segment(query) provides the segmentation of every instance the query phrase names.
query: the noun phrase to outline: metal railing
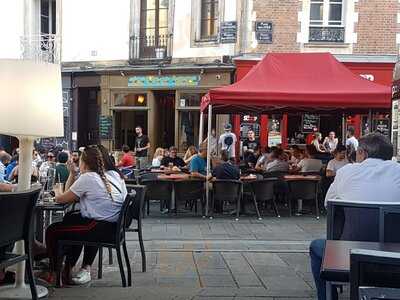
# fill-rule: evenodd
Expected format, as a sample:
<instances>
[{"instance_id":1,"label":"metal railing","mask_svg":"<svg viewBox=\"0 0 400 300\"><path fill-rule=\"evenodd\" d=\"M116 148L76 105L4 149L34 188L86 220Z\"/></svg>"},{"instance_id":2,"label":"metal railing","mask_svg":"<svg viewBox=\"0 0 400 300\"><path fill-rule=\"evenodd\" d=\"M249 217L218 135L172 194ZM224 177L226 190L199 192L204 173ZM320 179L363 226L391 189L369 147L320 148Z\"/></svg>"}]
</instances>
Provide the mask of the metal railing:
<instances>
[{"instance_id":1,"label":"metal railing","mask_svg":"<svg viewBox=\"0 0 400 300\"><path fill-rule=\"evenodd\" d=\"M309 42L315 42L336 43L344 43L345 39L345 28L343 27L329 27L311 26L309 29Z\"/></svg>"},{"instance_id":2,"label":"metal railing","mask_svg":"<svg viewBox=\"0 0 400 300\"><path fill-rule=\"evenodd\" d=\"M129 57L131 63L143 63L157 61L170 61L172 54L172 48L173 34L166 34L168 35L136 36L130 36L130 53Z\"/></svg>"},{"instance_id":3,"label":"metal railing","mask_svg":"<svg viewBox=\"0 0 400 300\"><path fill-rule=\"evenodd\" d=\"M61 57L60 36L55 34L40 34L42 35L23 36L21 38L22 58L27 59L43 62L56 63L60 63Z\"/></svg>"}]
</instances>

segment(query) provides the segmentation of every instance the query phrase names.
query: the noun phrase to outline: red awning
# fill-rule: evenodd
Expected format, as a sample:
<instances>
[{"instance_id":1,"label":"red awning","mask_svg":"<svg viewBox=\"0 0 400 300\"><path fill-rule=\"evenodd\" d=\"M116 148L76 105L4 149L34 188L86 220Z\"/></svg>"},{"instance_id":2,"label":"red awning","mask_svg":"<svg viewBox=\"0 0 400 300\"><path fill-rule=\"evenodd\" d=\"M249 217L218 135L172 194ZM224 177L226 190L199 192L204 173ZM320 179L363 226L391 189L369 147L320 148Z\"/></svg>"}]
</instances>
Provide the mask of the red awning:
<instances>
[{"instance_id":1,"label":"red awning","mask_svg":"<svg viewBox=\"0 0 400 300\"><path fill-rule=\"evenodd\" d=\"M260 112L337 111L365 111L369 109L389 109L391 105L391 88L386 86L375 83L354 74L329 53L270 53L265 56L243 79L231 85L213 89L202 99L201 110L204 111L209 104L213 104L213 111L220 113Z\"/></svg>"}]
</instances>

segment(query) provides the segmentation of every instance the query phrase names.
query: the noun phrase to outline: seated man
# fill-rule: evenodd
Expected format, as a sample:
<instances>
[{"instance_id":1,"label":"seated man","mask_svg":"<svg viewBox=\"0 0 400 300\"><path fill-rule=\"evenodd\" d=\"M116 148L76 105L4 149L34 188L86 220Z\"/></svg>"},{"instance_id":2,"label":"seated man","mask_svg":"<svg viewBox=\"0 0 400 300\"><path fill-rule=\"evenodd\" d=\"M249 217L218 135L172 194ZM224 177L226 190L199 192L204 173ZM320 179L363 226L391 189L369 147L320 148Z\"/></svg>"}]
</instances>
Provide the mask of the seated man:
<instances>
[{"instance_id":1,"label":"seated man","mask_svg":"<svg viewBox=\"0 0 400 300\"><path fill-rule=\"evenodd\" d=\"M232 163L229 159L229 155L227 151L228 150L221 150L221 154L220 152L222 163L215 167L212 173L213 177L217 179L228 179L236 180L240 179L240 171L238 167L232 164Z\"/></svg>"},{"instance_id":2,"label":"seated man","mask_svg":"<svg viewBox=\"0 0 400 300\"><path fill-rule=\"evenodd\" d=\"M338 170L343 167L349 163L346 157L346 147L342 145L338 145L334 151L333 153L334 157L333 159L329 161L326 170L326 176L329 177L335 177Z\"/></svg>"},{"instance_id":3,"label":"seated man","mask_svg":"<svg viewBox=\"0 0 400 300\"><path fill-rule=\"evenodd\" d=\"M322 162L320 159L316 159L315 156L317 152L316 148L312 145L306 145L306 152L305 156L299 163L295 169L295 171L304 172L320 172L323 166Z\"/></svg>"},{"instance_id":4,"label":"seated man","mask_svg":"<svg viewBox=\"0 0 400 300\"><path fill-rule=\"evenodd\" d=\"M373 133L362 137L359 141L359 146L357 149L357 163L352 164L348 164L338 170L334 181L330 187L326 196L325 203L330 200L347 200L363 202L374 202L378 201L391 202L400 202L399 196L400 192L400 165L396 162L391 161L393 153L393 146L387 138L381 134ZM311 267L317 289L319 300L326 299L326 282L320 278L320 271L325 244L325 240L314 240L310 246ZM333 288L333 299L337 299L337 292Z\"/></svg>"},{"instance_id":5,"label":"seated man","mask_svg":"<svg viewBox=\"0 0 400 300\"><path fill-rule=\"evenodd\" d=\"M124 153L121 159L117 165L117 167L123 168L132 167L135 165L135 161L133 156L128 145L123 145L122 148L123 153Z\"/></svg>"},{"instance_id":6,"label":"seated man","mask_svg":"<svg viewBox=\"0 0 400 300\"><path fill-rule=\"evenodd\" d=\"M161 161L161 166L168 167L172 165L173 166L181 168L185 166L186 165L183 159L177 156L177 153L178 151L176 147L173 146L169 148L169 155L168 157L164 157Z\"/></svg>"},{"instance_id":7,"label":"seated man","mask_svg":"<svg viewBox=\"0 0 400 300\"><path fill-rule=\"evenodd\" d=\"M189 170L192 177L203 179L206 179L207 175L207 160L206 162L207 156L207 145L203 143L204 144L200 145L199 152L196 156L194 156L190 163L190 167Z\"/></svg>"},{"instance_id":8,"label":"seated man","mask_svg":"<svg viewBox=\"0 0 400 300\"><path fill-rule=\"evenodd\" d=\"M264 170L267 172L288 172L289 170L289 164L284 158L284 152L282 149L274 147L270 154L268 161L264 166Z\"/></svg>"}]
</instances>

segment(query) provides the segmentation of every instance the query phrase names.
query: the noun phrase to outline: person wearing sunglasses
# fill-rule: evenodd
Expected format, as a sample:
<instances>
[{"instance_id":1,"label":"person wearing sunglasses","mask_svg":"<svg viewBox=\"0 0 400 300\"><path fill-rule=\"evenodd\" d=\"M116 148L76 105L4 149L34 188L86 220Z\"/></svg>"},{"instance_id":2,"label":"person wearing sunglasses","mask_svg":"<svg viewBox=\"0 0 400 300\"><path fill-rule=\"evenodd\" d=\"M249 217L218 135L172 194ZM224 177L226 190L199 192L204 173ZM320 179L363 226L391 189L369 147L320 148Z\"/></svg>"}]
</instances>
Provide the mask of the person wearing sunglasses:
<instances>
[{"instance_id":1,"label":"person wearing sunglasses","mask_svg":"<svg viewBox=\"0 0 400 300\"><path fill-rule=\"evenodd\" d=\"M127 195L127 192L124 180L116 171L107 171L105 167L105 161L101 151L98 146L87 146L81 154L79 167L80 171L80 176L76 177L76 170L71 160L68 164L70 173L66 185L66 192L55 196L55 201L59 203L71 203L79 202L80 206L80 211L71 212L66 214L61 222L51 224L46 231L46 246L50 261L50 269L48 273L42 274L41 278L45 280L50 284L54 284L56 279L56 272L62 262L58 252L58 241L71 239L75 240L96 241L101 241L105 242L112 239L116 224L124 201ZM72 270L78 260L82 250L83 246L71 246L65 252L66 259L62 278L64 283L73 283L72 278L77 276L72 276ZM90 281L90 268L96 256L96 252L92 251L84 255L82 267L78 273L84 273L85 276L80 276L79 284Z\"/></svg>"}]
</instances>

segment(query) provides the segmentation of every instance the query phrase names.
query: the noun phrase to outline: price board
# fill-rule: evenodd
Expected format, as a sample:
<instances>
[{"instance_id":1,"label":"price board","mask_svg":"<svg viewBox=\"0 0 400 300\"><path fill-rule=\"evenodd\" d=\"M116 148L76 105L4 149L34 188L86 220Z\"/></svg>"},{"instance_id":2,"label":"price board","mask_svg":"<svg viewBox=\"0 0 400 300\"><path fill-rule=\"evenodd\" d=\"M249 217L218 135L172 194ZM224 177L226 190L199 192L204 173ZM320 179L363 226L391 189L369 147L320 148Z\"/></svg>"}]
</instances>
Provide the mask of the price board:
<instances>
[{"instance_id":1,"label":"price board","mask_svg":"<svg viewBox=\"0 0 400 300\"><path fill-rule=\"evenodd\" d=\"M109 140L113 139L112 138L113 132L112 127L113 123L112 116L108 116L102 115L99 118L99 135L100 139Z\"/></svg>"},{"instance_id":2,"label":"price board","mask_svg":"<svg viewBox=\"0 0 400 300\"><path fill-rule=\"evenodd\" d=\"M320 117L319 115L307 114L303 114L302 123L302 132L306 133L310 133L314 131L314 127L315 128L319 129L320 121Z\"/></svg>"}]
</instances>

